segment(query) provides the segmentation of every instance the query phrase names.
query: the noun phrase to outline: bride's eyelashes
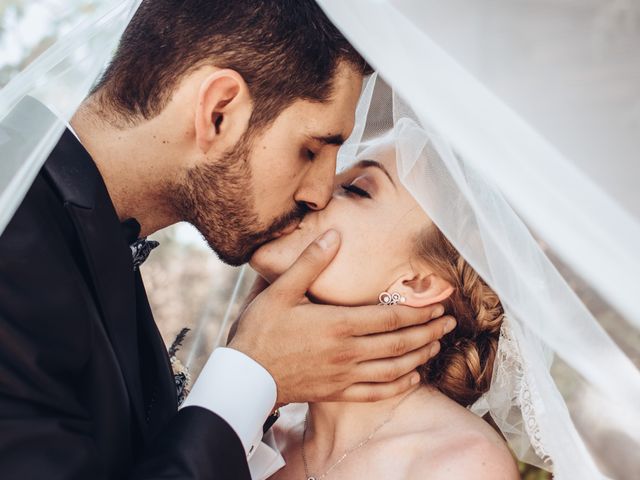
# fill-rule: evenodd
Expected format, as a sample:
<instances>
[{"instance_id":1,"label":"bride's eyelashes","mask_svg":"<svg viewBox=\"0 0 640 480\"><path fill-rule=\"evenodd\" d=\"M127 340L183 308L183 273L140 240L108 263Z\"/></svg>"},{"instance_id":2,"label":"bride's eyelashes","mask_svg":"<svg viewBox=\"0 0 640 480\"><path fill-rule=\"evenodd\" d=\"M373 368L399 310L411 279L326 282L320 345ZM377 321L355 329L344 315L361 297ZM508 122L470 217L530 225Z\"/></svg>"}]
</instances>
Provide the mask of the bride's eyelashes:
<instances>
[{"instance_id":1,"label":"bride's eyelashes","mask_svg":"<svg viewBox=\"0 0 640 480\"><path fill-rule=\"evenodd\" d=\"M357 196L365 198L372 198L369 192L353 184L344 184L340 186L342 189L351 194L357 195Z\"/></svg>"}]
</instances>

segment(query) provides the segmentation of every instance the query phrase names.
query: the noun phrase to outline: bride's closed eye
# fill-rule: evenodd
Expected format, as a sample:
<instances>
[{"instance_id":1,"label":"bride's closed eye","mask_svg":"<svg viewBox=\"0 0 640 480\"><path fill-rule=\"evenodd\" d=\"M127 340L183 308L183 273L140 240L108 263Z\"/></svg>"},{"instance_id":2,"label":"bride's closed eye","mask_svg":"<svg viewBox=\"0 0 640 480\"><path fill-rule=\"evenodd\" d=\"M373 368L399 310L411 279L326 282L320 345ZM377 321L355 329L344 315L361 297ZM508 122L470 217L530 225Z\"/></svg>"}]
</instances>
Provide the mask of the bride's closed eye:
<instances>
[{"instance_id":1,"label":"bride's closed eye","mask_svg":"<svg viewBox=\"0 0 640 480\"><path fill-rule=\"evenodd\" d=\"M365 198L372 198L370 193L362 188L359 187L352 183L350 184L342 184L341 187L343 190L350 194L352 194Z\"/></svg>"},{"instance_id":2,"label":"bride's closed eye","mask_svg":"<svg viewBox=\"0 0 640 480\"><path fill-rule=\"evenodd\" d=\"M346 181L340 182L340 189L348 196L352 196L358 198L363 198L372 199L375 195L377 191L376 180L367 172L359 174L351 175L347 178L342 179Z\"/></svg>"}]
</instances>

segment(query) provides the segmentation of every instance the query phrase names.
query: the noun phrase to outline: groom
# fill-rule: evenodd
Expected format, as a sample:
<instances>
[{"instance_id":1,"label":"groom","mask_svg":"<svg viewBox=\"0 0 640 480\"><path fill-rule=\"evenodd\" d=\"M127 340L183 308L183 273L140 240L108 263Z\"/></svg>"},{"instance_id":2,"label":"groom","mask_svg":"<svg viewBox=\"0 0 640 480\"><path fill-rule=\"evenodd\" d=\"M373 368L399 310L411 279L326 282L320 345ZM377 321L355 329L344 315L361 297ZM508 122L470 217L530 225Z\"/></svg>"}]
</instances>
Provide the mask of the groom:
<instances>
[{"instance_id":1,"label":"groom","mask_svg":"<svg viewBox=\"0 0 640 480\"><path fill-rule=\"evenodd\" d=\"M194 223L222 260L234 265L244 264L258 246L294 228L307 210L324 209L332 193L337 149L350 133L366 64L312 1L240 0L143 0L103 78L75 115L0 239L0 476L4 479L249 479L247 460L259 448L263 425L276 405L290 402L375 400L395 395L418 381L414 368L435 354L438 338L452 328L453 319L439 318L443 308L373 307L345 308L310 304L305 291L340 248L339 233L330 230L307 249L286 274L257 296L245 312L230 346L214 351L180 411L165 348L155 326L137 266L145 257L133 256L131 245L144 247L143 237L178 221ZM15 118L54 115L29 97L10 114ZM23 133L0 125L1 134L18 143Z\"/></svg>"}]
</instances>

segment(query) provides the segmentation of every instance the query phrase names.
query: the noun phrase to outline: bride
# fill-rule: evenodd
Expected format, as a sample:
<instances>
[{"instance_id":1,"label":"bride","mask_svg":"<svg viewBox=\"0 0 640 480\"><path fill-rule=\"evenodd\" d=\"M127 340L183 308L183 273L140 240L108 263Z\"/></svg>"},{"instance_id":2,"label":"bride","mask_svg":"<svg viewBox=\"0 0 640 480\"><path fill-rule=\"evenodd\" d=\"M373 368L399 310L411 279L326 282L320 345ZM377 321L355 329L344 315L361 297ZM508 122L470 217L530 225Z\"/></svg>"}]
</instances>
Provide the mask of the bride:
<instances>
[{"instance_id":1,"label":"bride","mask_svg":"<svg viewBox=\"0 0 640 480\"><path fill-rule=\"evenodd\" d=\"M355 165L337 176L332 200L325 210L309 212L296 230L265 245L254 254L250 264L267 282L272 282L289 267L303 250L325 230L336 229L343 240L336 258L311 287L308 296L317 302L344 305L361 305L399 302L413 308L441 302L458 323L457 327L442 340L440 353L429 363L420 367L421 383L408 393L383 401L371 403L320 403L286 406L274 428L275 440L286 461L286 466L271 478L278 480L331 478L338 479L372 478L397 479L517 479L519 475L514 459L502 438L487 422L467 409L489 389L504 313L500 299L453 247L401 182L396 168L396 140L391 132L367 147L358 156Z\"/></svg>"}]
</instances>

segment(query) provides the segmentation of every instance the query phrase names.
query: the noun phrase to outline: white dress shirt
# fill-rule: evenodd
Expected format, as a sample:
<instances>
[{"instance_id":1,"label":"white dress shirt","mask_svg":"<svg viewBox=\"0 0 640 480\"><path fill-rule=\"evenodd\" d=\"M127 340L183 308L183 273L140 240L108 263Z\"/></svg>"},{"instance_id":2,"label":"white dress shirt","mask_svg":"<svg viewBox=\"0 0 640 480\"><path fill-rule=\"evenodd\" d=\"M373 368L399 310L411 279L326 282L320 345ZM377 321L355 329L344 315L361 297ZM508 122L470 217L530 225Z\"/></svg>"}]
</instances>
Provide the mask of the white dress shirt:
<instances>
[{"instance_id":1,"label":"white dress shirt","mask_svg":"<svg viewBox=\"0 0 640 480\"><path fill-rule=\"evenodd\" d=\"M238 435L245 450L253 480L264 480L284 466L285 462L278 449L271 431L263 436L263 426L274 407L277 397L276 384L269 372L248 356L231 348L219 347L212 353L181 407L198 406L214 412L228 423Z\"/></svg>"}]
</instances>

